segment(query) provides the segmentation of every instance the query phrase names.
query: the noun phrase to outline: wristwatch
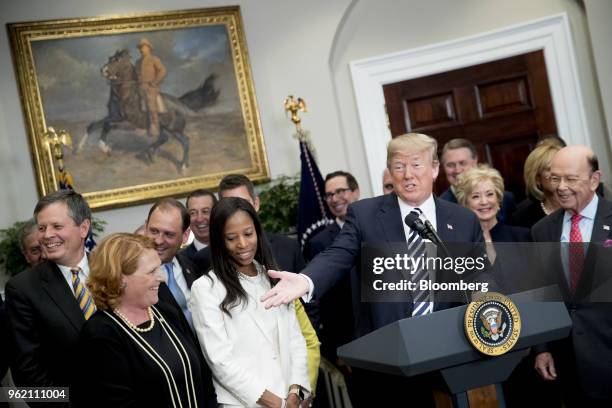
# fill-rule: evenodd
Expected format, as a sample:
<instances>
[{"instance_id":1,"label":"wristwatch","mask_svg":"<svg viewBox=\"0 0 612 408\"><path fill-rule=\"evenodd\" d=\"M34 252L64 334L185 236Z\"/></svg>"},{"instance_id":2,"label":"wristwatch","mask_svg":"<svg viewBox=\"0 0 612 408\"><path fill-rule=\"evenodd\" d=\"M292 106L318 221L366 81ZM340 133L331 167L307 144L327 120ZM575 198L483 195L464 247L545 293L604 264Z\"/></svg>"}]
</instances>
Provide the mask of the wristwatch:
<instances>
[{"instance_id":1,"label":"wristwatch","mask_svg":"<svg viewBox=\"0 0 612 408\"><path fill-rule=\"evenodd\" d=\"M289 394L296 394L300 400L300 401L304 401L305 400L305 396L304 392L301 388L297 387L299 388L294 388L289 390Z\"/></svg>"}]
</instances>

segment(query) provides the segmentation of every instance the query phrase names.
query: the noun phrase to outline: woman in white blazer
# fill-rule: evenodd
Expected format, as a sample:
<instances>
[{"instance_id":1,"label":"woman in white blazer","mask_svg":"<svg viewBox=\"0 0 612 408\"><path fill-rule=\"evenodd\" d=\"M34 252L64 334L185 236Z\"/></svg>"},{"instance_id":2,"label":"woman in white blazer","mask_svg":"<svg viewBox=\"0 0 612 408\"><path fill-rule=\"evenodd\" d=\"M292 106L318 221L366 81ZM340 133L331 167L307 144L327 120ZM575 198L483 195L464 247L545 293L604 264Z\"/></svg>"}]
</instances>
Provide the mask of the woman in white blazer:
<instances>
[{"instance_id":1,"label":"woman in white blazer","mask_svg":"<svg viewBox=\"0 0 612 408\"><path fill-rule=\"evenodd\" d=\"M254 208L246 200L239 198L223 198L212 210L210 221L210 242L213 270L193 283L190 302L194 324L202 349L212 371L218 401L222 407L249 407L290 408L299 406L309 391L306 345L297 321L293 305L266 310L258 299L273 285L265 270L276 267L267 242L263 239L261 226Z\"/></svg>"}]
</instances>

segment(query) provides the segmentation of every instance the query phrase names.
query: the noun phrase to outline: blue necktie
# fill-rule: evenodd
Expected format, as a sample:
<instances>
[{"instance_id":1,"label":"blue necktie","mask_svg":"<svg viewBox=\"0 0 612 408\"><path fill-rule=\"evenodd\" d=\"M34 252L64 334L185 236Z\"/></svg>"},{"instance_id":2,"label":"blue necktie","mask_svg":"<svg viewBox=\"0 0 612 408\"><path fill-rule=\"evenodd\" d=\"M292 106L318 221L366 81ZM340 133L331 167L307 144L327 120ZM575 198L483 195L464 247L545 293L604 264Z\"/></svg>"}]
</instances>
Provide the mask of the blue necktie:
<instances>
[{"instance_id":1,"label":"blue necktie","mask_svg":"<svg viewBox=\"0 0 612 408\"><path fill-rule=\"evenodd\" d=\"M424 290L416 289L413 293L413 305L412 316L418 316L428 314L433 312L433 302L429 301L430 293L428 290ZM424 257L426 254L426 247L425 243L419 234L414 230L412 230L408 239L408 244L409 256L415 258ZM417 289L420 280L428 280L429 276L428 270L425 268L419 268L414 273L411 280L417 284ZM415 208L411 213L416 213L420 216L422 212L419 208Z\"/></svg>"},{"instance_id":2,"label":"blue necktie","mask_svg":"<svg viewBox=\"0 0 612 408\"><path fill-rule=\"evenodd\" d=\"M187 306L187 302L185 296L180 288L177 283L173 273L173 263L165 263L164 266L167 272L168 276L168 280L167 285L184 314L191 328L193 329L193 325L191 313Z\"/></svg>"}]
</instances>

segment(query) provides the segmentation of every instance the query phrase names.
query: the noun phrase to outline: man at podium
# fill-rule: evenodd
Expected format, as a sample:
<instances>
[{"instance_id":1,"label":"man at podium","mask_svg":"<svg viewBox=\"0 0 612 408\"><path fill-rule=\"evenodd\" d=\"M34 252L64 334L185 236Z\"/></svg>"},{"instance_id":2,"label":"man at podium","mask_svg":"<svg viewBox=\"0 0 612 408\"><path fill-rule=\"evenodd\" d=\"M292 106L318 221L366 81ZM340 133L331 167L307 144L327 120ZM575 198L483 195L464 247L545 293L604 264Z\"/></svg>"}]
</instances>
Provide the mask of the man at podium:
<instances>
[{"instance_id":1,"label":"man at podium","mask_svg":"<svg viewBox=\"0 0 612 408\"><path fill-rule=\"evenodd\" d=\"M478 220L474 213L458 205L435 198L432 193L433 185L439 172L436 140L424 134L410 133L396 137L389 142L387 149L387 166L392 176L394 193L355 202L349 207L345 225L331 246L314 258L301 274L273 271L268 272L271 277L279 280L278 284L261 298L267 308L289 303L296 298L302 297L307 301L318 298L330 289L356 265L357 275L355 279L361 280L364 274L373 272L361 269L362 243L378 244L406 243L411 254L424 252L425 240L404 222L408 215L430 223L443 242L475 243L480 250L483 237ZM398 302L363 302L353 284L353 304L359 304L360 310L356 311L355 334L359 337L395 321L409 317L421 316L449 307L450 303L439 301L431 292L415 290L406 292L405 298ZM398 401L398 393L402 394L407 403L423 406L431 405L431 392L422 392L432 388L418 381L410 380L411 387L406 389L408 381L404 378L372 373L373 384L367 392L373 399L368 402L369 406L390 406ZM416 278L428 270L414 270L412 277ZM359 407L366 402L354 401Z\"/></svg>"}]
</instances>

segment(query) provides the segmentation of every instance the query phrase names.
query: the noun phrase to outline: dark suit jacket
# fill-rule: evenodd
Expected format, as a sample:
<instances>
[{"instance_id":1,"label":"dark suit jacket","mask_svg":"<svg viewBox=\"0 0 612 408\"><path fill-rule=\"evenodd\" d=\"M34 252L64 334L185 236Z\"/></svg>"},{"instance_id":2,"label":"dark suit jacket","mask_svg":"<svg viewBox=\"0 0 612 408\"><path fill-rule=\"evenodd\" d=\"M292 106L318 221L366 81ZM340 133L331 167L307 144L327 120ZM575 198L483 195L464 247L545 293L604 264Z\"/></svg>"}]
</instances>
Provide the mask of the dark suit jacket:
<instances>
[{"instance_id":1,"label":"dark suit jacket","mask_svg":"<svg viewBox=\"0 0 612 408\"><path fill-rule=\"evenodd\" d=\"M506 223L512 223L511 217L514 212L516 208L516 204L515 199L513 193L508 191L504 191L500 210L497 217L499 221ZM443 193L439 196L440 199L448 201L454 203L458 203L457 199L451 188L449 188Z\"/></svg>"},{"instance_id":2,"label":"dark suit jacket","mask_svg":"<svg viewBox=\"0 0 612 408\"><path fill-rule=\"evenodd\" d=\"M190 288L195 280L202 276L203 272L196 263L191 260L191 259L181 252L180 252L175 255L181 267L183 275L185 278L188 288Z\"/></svg>"},{"instance_id":3,"label":"dark suit jacket","mask_svg":"<svg viewBox=\"0 0 612 408\"><path fill-rule=\"evenodd\" d=\"M166 380L159 368L125 332L103 312L97 311L85 324L81 333L79 343L80 353L84 356L89 355L88 364L94 371L90 374L74 381L78 386L73 400L76 407L171 407ZM210 370L205 361L198 343L195 339L181 312L160 301L156 306L173 329L181 343L189 354L198 406L206 408L218 407Z\"/></svg>"},{"instance_id":4,"label":"dark suit jacket","mask_svg":"<svg viewBox=\"0 0 612 408\"><path fill-rule=\"evenodd\" d=\"M593 290L610 278L611 248L605 248L603 244L612 238L612 202L600 197L594 222L592 234L585 260L585 265L574 296L569 294L567 280L564 275L559 251L546 258L546 262L551 264L553 270L557 272L557 282L563 293L573 326L570 336L566 339L537 348L536 352L549 351L553 354L556 364L562 368L575 366L583 389L588 396L595 398L612 398L612 324L612 303L602 302L588 302ZM564 211L560 209L537 223L532 229L533 240L537 242L559 242L561 236ZM565 384L564 386L577 386L574 384ZM608 299L611 294L608 289ZM563 382L563 375L559 377Z\"/></svg>"},{"instance_id":5,"label":"dark suit jacket","mask_svg":"<svg viewBox=\"0 0 612 408\"><path fill-rule=\"evenodd\" d=\"M512 216L512 221L513 225L529 228L533 227L537 222L546 216L541 206L541 202L532 198L527 198L518 205Z\"/></svg>"},{"instance_id":6,"label":"dark suit jacket","mask_svg":"<svg viewBox=\"0 0 612 408\"><path fill-rule=\"evenodd\" d=\"M319 336L321 343L321 352L330 362L335 362L337 358L336 351L338 347L351 341L354 337L354 322L351 278L352 274L348 274L331 289L319 299L319 318L321 330ZM305 257L310 260L330 246L338 235L341 229L337 223L333 222L327 226L307 242L304 249Z\"/></svg>"},{"instance_id":7,"label":"dark suit jacket","mask_svg":"<svg viewBox=\"0 0 612 408\"><path fill-rule=\"evenodd\" d=\"M7 371L9 362L9 334L8 323L3 300L0 295L0 380L4 377ZM2 406L1 402L0 406Z\"/></svg>"},{"instance_id":8,"label":"dark suit jacket","mask_svg":"<svg viewBox=\"0 0 612 408\"><path fill-rule=\"evenodd\" d=\"M85 322L84 316L76 301L75 297L56 264L46 261L13 277L6 285L6 307L15 346L14 353L11 363L11 370L14 381L19 386L55 387L71 385L71 376L76 360L83 361L87 356L76 356L75 352L79 333Z\"/></svg>"},{"instance_id":9,"label":"dark suit jacket","mask_svg":"<svg viewBox=\"0 0 612 408\"><path fill-rule=\"evenodd\" d=\"M179 255L180 254L188 259L193 262L195 261L195 257L198 252L198 251L195 247L194 243L192 242L191 244L179 251ZM204 271L203 271L201 272L206 272Z\"/></svg>"},{"instance_id":10,"label":"dark suit jacket","mask_svg":"<svg viewBox=\"0 0 612 408\"><path fill-rule=\"evenodd\" d=\"M407 242L397 196L393 194L357 201L349 206L345 224L332 245L326 250L318 255L302 272L310 277L314 284L314 299L319 298L350 272L354 265L358 266L355 270L356 275L352 281L361 281L360 259L362 243L372 243L377 244ZM435 198L438 233L444 242L475 242L478 249L482 250L482 233L479 222L473 212L458 205ZM411 316L412 302L410 293L406 302L360 302L360 292L353 290L353 305L358 304L360 310L355 310L356 320L356 335L360 336L393 322ZM437 309L450 306L441 302L434 302Z\"/></svg>"},{"instance_id":11,"label":"dark suit jacket","mask_svg":"<svg viewBox=\"0 0 612 408\"><path fill-rule=\"evenodd\" d=\"M490 231L491 236L497 256L492 269L496 281L500 287L500 292L507 295L537 288L532 277L534 270L529 262L533 259L533 246L528 243L532 240L529 228L511 226L498 222Z\"/></svg>"},{"instance_id":12,"label":"dark suit jacket","mask_svg":"<svg viewBox=\"0 0 612 408\"><path fill-rule=\"evenodd\" d=\"M332 222L334 223L328 225L309 240L306 243L304 247L304 256L306 259L306 261L311 261L316 255L329 247L340 232L340 227L336 222Z\"/></svg>"}]
</instances>

